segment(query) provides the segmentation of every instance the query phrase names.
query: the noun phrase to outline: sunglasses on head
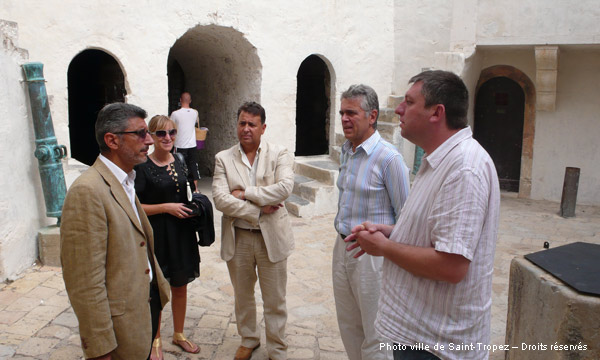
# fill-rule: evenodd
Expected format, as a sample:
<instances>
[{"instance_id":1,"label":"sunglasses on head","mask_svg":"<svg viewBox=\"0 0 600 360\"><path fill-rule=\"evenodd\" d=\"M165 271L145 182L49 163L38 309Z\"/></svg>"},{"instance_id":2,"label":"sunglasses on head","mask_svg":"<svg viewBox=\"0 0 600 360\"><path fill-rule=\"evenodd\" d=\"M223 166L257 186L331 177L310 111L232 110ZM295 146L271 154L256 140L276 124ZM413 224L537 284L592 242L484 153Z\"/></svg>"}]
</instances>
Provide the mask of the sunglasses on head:
<instances>
[{"instance_id":1,"label":"sunglasses on head","mask_svg":"<svg viewBox=\"0 0 600 360\"><path fill-rule=\"evenodd\" d=\"M137 135L140 139L145 139L148 134L150 134L150 132L146 129L139 129L141 130L132 131L128 131L116 132L113 134L133 134Z\"/></svg>"},{"instance_id":2,"label":"sunglasses on head","mask_svg":"<svg viewBox=\"0 0 600 360\"><path fill-rule=\"evenodd\" d=\"M158 130L154 132L150 133L153 135L156 135L157 137L162 138L166 137L167 133L168 133L170 137L172 137L176 136L177 132L177 129L173 129L169 130Z\"/></svg>"}]
</instances>

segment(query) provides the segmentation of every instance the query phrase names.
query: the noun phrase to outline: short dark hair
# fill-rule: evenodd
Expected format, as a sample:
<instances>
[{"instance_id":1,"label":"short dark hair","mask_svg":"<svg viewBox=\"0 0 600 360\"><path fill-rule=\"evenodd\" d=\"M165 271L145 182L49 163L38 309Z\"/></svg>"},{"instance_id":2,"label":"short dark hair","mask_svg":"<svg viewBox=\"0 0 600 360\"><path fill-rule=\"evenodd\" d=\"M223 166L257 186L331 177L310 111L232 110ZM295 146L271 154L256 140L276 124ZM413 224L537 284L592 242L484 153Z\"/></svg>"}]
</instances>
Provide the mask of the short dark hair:
<instances>
[{"instance_id":1,"label":"short dark hair","mask_svg":"<svg viewBox=\"0 0 600 360\"><path fill-rule=\"evenodd\" d=\"M410 79L409 83L413 83L422 82L421 94L425 97L425 107L429 107L438 104L444 105L446 114L447 126L451 129L461 129L467 127L467 114L469 105L468 92L467 87L459 76L451 72L439 70L428 70L414 76Z\"/></svg>"},{"instance_id":2,"label":"short dark hair","mask_svg":"<svg viewBox=\"0 0 600 360\"><path fill-rule=\"evenodd\" d=\"M261 118L261 124L264 124L266 120L266 115L265 110L259 103L253 101L247 102L246 102L240 106L237 112L237 115L238 119L241 112L245 112L251 114L255 116L260 116Z\"/></svg>"},{"instance_id":3,"label":"short dark hair","mask_svg":"<svg viewBox=\"0 0 600 360\"><path fill-rule=\"evenodd\" d=\"M342 93L341 98L344 99L358 98L358 97L362 98L361 103L361 107L364 112L369 113L373 110L377 110L377 116L373 125L373 129L377 129L377 121L379 114L379 107L378 98L377 94L373 88L367 85L361 84L356 84L350 86L347 90Z\"/></svg>"},{"instance_id":4,"label":"short dark hair","mask_svg":"<svg viewBox=\"0 0 600 360\"><path fill-rule=\"evenodd\" d=\"M143 109L135 105L118 102L103 106L99 113L95 125L95 136L101 152L106 152L110 150L104 140L104 135L107 133L114 133L124 131L126 130L129 124L129 119L137 117L144 119L147 117L147 112Z\"/></svg>"}]
</instances>

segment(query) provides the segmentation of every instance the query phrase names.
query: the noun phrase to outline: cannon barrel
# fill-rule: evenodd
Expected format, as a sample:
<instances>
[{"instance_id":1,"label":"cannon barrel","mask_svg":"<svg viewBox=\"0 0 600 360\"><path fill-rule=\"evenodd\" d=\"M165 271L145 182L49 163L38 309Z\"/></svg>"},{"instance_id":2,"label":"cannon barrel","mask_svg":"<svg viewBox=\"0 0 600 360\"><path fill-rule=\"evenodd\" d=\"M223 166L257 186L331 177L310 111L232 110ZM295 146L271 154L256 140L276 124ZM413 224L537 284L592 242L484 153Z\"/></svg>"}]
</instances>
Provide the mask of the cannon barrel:
<instances>
[{"instance_id":1,"label":"cannon barrel","mask_svg":"<svg viewBox=\"0 0 600 360\"><path fill-rule=\"evenodd\" d=\"M59 225L62 212L62 208L66 193L66 187L63 169L61 159L67 156L67 148L63 145L58 145L55 135L48 100L43 72L43 64L34 62L22 65L28 87L32 118L36 140L35 141L36 147L34 155L38 160L38 164L45 201L46 209L46 215L49 217L56 217Z\"/></svg>"}]
</instances>

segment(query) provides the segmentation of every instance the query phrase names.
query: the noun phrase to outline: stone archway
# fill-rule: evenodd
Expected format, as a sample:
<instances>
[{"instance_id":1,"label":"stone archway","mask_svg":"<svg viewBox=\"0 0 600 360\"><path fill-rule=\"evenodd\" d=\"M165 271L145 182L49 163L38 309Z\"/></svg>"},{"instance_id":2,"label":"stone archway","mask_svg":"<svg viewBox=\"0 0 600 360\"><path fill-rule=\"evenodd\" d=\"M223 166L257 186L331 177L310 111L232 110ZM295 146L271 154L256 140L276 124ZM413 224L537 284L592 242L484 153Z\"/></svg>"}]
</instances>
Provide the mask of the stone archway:
<instances>
[{"instance_id":1,"label":"stone archway","mask_svg":"<svg viewBox=\"0 0 600 360\"><path fill-rule=\"evenodd\" d=\"M202 175L212 176L214 168L214 157L216 153L231 146L237 142L236 124L237 120L237 110L244 101L255 101L260 102L261 74L262 67L255 47L246 39L242 33L230 27L211 25L207 26L197 26L189 30L175 42L170 51L167 64L169 80L169 111L179 108L177 102L182 91L188 91L192 97L192 107L199 111L200 125L209 129L204 149L200 151L199 169Z\"/></svg>"},{"instance_id":2,"label":"stone archway","mask_svg":"<svg viewBox=\"0 0 600 360\"><path fill-rule=\"evenodd\" d=\"M329 150L330 107L331 101L329 97L331 85L331 78L329 70L326 63L317 55L311 55L302 62L299 68L297 75L296 114L296 156L318 155L327 154Z\"/></svg>"},{"instance_id":3,"label":"stone archway","mask_svg":"<svg viewBox=\"0 0 600 360\"><path fill-rule=\"evenodd\" d=\"M102 50L88 49L75 56L68 67L68 94L69 128L71 156L79 161L88 165L92 165L99 153L99 148L96 141L94 128L98 112L106 104L119 101L124 103L126 91L124 75L118 62L110 55Z\"/></svg>"},{"instance_id":4,"label":"stone archway","mask_svg":"<svg viewBox=\"0 0 600 360\"><path fill-rule=\"evenodd\" d=\"M481 87L488 81L493 78L500 77L506 77L517 83L521 88L525 96L524 102L523 127L520 174L519 183L519 191L518 196L522 198L529 198L531 193L532 170L533 156L533 145L535 133L535 113L536 93L534 85L527 75L518 69L508 65L497 65L482 70L476 88L475 94L478 94Z\"/></svg>"}]
</instances>

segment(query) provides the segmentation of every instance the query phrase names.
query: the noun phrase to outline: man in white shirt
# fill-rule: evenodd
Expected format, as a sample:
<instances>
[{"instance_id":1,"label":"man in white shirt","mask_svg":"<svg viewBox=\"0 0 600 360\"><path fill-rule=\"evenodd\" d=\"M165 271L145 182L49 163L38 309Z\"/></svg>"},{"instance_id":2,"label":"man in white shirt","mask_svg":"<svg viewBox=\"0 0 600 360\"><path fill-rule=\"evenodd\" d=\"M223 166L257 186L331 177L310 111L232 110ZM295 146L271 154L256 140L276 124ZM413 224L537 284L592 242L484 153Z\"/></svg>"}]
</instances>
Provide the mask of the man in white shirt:
<instances>
[{"instance_id":1,"label":"man in white shirt","mask_svg":"<svg viewBox=\"0 0 600 360\"><path fill-rule=\"evenodd\" d=\"M199 121L198 111L190 107L192 99L190 93L184 91L180 98L181 109L172 112L170 118L177 124L177 136L174 143L175 151L182 154L186 163L188 171L188 180L193 181L197 190L200 177L198 167L198 153L195 132L195 128Z\"/></svg>"},{"instance_id":2,"label":"man in white shirt","mask_svg":"<svg viewBox=\"0 0 600 360\"><path fill-rule=\"evenodd\" d=\"M86 359L126 359L143 360L148 357L158 322L158 316L152 317L151 310L157 315L168 300L169 287L154 256L152 228L135 194L134 185L135 173L133 169L135 165L146 161L149 147L153 142L145 122L146 112L135 105L120 103L108 104L99 112L95 127L95 134L101 153L95 163L71 185L64 202L61 225L61 260L66 290L78 321L82 348Z\"/></svg>"},{"instance_id":3,"label":"man in white shirt","mask_svg":"<svg viewBox=\"0 0 600 360\"><path fill-rule=\"evenodd\" d=\"M491 299L493 264L498 224L500 196L497 174L492 159L472 136L471 128L467 125L468 91L461 79L453 73L442 71L425 71L409 80L413 84L396 110L399 115L402 136L424 149L426 153L396 226L376 224L366 222L355 227L346 241L358 240L347 249L361 248L357 256L365 253L384 257L382 288L375 327L379 334L394 341L394 359L487 359L488 353L483 345L489 345L490 335Z\"/></svg>"}]
</instances>

